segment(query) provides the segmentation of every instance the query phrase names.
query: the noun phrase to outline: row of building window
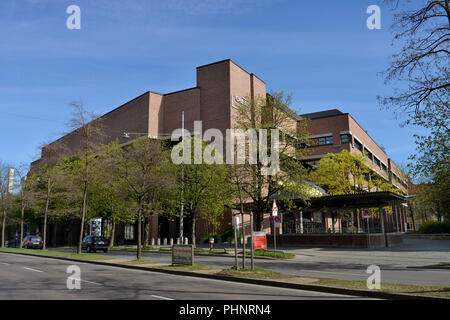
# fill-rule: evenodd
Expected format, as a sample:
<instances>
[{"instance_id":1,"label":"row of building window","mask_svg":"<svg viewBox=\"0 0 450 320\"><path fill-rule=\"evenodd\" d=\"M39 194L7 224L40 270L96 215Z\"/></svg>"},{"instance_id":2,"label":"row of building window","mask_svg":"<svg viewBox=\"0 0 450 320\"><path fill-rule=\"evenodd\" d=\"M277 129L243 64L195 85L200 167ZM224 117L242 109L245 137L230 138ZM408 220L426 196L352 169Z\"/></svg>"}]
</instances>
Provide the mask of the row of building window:
<instances>
[{"instance_id":1,"label":"row of building window","mask_svg":"<svg viewBox=\"0 0 450 320\"><path fill-rule=\"evenodd\" d=\"M372 161L379 167L384 171L387 171L387 167L375 156L369 151L363 147L362 142L361 144L358 140L354 139L354 144L353 142L354 147L364 154L364 155ZM326 137L322 137L318 138L318 144L319 146L328 145L332 145L333 143L333 138L332 136L328 136ZM342 145L344 143L350 143L352 142L352 138L351 134L341 134L340 136Z\"/></svg>"},{"instance_id":2,"label":"row of building window","mask_svg":"<svg viewBox=\"0 0 450 320\"><path fill-rule=\"evenodd\" d=\"M333 143L333 136L327 136L325 137L321 137L317 139L317 145L319 146L328 145L332 145ZM351 143L351 135L349 134L342 134L340 135L341 141L341 143Z\"/></svg>"},{"instance_id":3,"label":"row of building window","mask_svg":"<svg viewBox=\"0 0 450 320\"><path fill-rule=\"evenodd\" d=\"M355 138L353 141L353 146L357 149L373 162L377 166L386 173L388 171L387 167L375 156L368 150L364 147L362 143ZM333 143L333 136L327 136L323 137L317 138L317 146L332 145ZM341 143L352 143L352 134L340 134ZM301 148L305 148L307 146L303 143L297 146ZM404 186L403 182L399 180L398 182Z\"/></svg>"}]
</instances>

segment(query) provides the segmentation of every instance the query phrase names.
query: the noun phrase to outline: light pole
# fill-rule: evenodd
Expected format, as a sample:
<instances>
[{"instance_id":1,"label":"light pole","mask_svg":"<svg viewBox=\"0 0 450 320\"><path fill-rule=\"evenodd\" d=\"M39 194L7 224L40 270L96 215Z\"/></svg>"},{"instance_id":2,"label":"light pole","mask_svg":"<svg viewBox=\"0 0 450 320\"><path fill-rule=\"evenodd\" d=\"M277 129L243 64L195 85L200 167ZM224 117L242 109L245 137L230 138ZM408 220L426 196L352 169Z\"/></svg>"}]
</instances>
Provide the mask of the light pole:
<instances>
[{"instance_id":1,"label":"light pole","mask_svg":"<svg viewBox=\"0 0 450 320\"><path fill-rule=\"evenodd\" d=\"M184 170L183 161L181 164L181 196L180 217L179 234L180 240L180 244L184 244L183 226L184 210ZM182 139L183 157L185 152L184 147L184 111L182 111ZM194 242L193 245L195 245Z\"/></svg>"}]
</instances>

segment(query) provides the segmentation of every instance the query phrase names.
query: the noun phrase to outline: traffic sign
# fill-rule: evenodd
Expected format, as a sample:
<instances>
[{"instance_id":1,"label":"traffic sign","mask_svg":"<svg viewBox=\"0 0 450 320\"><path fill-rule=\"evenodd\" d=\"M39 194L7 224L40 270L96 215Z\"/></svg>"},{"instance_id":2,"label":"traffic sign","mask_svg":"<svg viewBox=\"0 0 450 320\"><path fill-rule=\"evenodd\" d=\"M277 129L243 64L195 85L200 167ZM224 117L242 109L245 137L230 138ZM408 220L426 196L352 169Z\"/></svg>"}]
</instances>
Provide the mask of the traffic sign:
<instances>
[{"instance_id":1,"label":"traffic sign","mask_svg":"<svg viewBox=\"0 0 450 320\"><path fill-rule=\"evenodd\" d=\"M366 208L363 212L363 218L369 219L370 217L371 219L370 211L367 209Z\"/></svg>"},{"instance_id":2,"label":"traffic sign","mask_svg":"<svg viewBox=\"0 0 450 320\"><path fill-rule=\"evenodd\" d=\"M274 217L278 215L278 209L276 203L276 202L274 199L272 210L272 216L274 216Z\"/></svg>"},{"instance_id":3,"label":"traffic sign","mask_svg":"<svg viewBox=\"0 0 450 320\"><path fill-rule=\"evenodd\" d=\"M274 221L274 217L272 216L270 216L269 219L270 222L273 222Z\"/></svg>"},{"instance_id":4,"label":"traffic sign","mask_svg":"<svg viewBox=\"0 0 450 320\"><path fill-rule=\"evenodd\" d=\"M274 228L280 228L281 224L280 222L275 222L274 226L276 227Z\"/></svg>"},{"instance_id":5,"label":"traffic sign","mask_svg":"<svg viewBox=\"0 0 450 320\"><path fill-rule=\"evenodd\" d=\"M274 217L274 221L277 223L281 222L281 220L279 216L275 216L277 217Z\"/></svg>"}]
</instances>

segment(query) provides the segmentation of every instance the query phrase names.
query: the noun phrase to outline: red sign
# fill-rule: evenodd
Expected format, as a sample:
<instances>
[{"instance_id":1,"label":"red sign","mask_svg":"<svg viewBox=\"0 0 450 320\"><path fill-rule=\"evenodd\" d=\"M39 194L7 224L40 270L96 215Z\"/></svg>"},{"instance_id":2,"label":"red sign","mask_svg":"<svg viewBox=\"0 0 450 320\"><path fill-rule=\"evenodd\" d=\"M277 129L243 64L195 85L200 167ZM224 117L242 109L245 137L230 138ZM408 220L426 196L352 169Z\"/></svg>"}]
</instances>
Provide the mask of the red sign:
<instances>
[{"instance_id":1,"label":"red sign","mask_svg":"<svg viewBox=\"0 0 450 320\"><path fill-rule=\"evenodd\" d=\"M370 211L366 209L363 211L363 218L371 218Z\"/></svg>"},{"instance_id":2,"label":"red sign","mask_svg":"<svg viewBox=\"0 0 450 320\"><path fill-rule=\"evenodd\" d=\"M264 232L254 232L254 249L257 250L267 250L267 246L266 233Z\"/></svg>"}]
</instances>

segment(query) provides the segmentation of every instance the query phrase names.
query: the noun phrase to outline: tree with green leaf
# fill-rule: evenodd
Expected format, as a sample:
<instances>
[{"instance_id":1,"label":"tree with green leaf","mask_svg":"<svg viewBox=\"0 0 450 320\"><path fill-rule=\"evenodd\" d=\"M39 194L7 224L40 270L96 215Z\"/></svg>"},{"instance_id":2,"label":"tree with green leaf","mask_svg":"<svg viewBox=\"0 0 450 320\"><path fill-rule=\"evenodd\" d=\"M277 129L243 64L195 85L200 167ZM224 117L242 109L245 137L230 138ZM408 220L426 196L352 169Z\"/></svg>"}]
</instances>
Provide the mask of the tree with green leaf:
<instances>
[{"instance_id":1,"label":"tree with green leaf","mask_svg":"<svg viewBox=\"0 0 450 320\"><path fill-rule=\"evenodd\" d=\"M141 137L124 147L116 147L111 155L111 167L119 184L124 186L124 191L129 198L134 202L135 218L138 222L137 235L137 259L142 259L142 220L146 210L152 210L156 212L161 208L164 197L164 193L169 191L174 187L176 179L175 167L170 160L170 154L165 142L158 140L145 137Z\"/></svg>"},{"instance_id":2,"label":"tree with green leaf","mask_svg":"<svg viewBox=\"0 0 450 320\"><path fill-rule=\"evenodd\" d=\"M191 220L191 228L192 243L196 245L196 228L197 222L200 217L216 227L223 215L226 208L232 208L234 192L232 186L230 167L223 163L215 163L209 164L205 162L197 163L194 160L194 152L190 155L191 159L191 164L182 164L184 171L184 176L183 181L184 185L183 192L183 201L186 212ZM193 145L196 143L201 146L202 154L206 149L210 148L207 143L196 138L185 138L185 143ZM214 156L222 157L219 150L210 150ZM180 169L178 178L181 186ZM188 149L193 150L193 147Z\"/></svg>"},{"instance_id":3,"label":"tree with green leaf","mask_svg":"<svg viewBox=\"0 0 450 320\"><path fill-rule=\"evenodd\" d=\"M314 166L310 176L311 180L327 190L330 195L343 194L348 194L373 190L380 191L390 191L398 193L399 189L392 185L391 183L380 176L371 168L365 157L360 154L344 150L339 153L330 153L320 159L318 163Z\"/></svg>"},{"instance_id":4,"label":"tree with green leaf","mask_svg":"<svg viewBox=\"0 0 450 320\"><path fill-rule=\"evenodd\" d=\"M272 92L266 97L246 97L243 102L238 104L233 116L234 128L240 130L246 135L246 141L255 141L253 145L258 156L258 161L251 161L249 144L238 146L236 150L245 150L246 157L244 163L237 163L232 175L235 184L239 186L239 190L243 201L249 204L254 214L255 230L262 230L264 213L269 212L274 196L278 197L288 209L294 207L293 198L301 198L307 200L310 196L310 188L307 183L308 173L301 161L309 152L304 146L311 143L308 138L309 134L306 129L307 120L299 118L296 112L290 108L292 97L281 92ZM268 171L270 165L263 160L265 151L268 157L275 156L277 160L277 168L273 171ZM254 137L250 134L253 130L257 133ZM265 130L268 135L258 135ZM275 143L279 137L279 144Z\"/></svg>"},{"instance_id":5,"label":"tree with green leaf","mask_svg":"<svg viewBox=\"0 0 450 320\"><path fill-rule=\"evenodd\" d=\"M61 190L65 181L64 176L63 169L60 163L58 163L53 165L47 164L40 168L38 173L33 177L31 178L30 183L35 186L30 186L33 190L32 194L33 206L40 215L43 210L43 231L42 235L43 241L43 249L45 250L47 246L47 231L49 214L51 209L56 209L55 204L62 195Z\"/></svg>"},{"instance_id":6,"label":"tree with green leaf","mask_svg":"<svg viewBox=\"0 0 450 320\"><path fill-rule=\"evenodd\" d=\"M131 223L135 221L135 212L133 209L134 203L128 195L128 187L122 179L118 175L116 170L117 160L117 153L120 148L118 141L114 141L107 145L104 145L102 150L97 157L93 165L93 169L96 173L93 179L93 183L90 190L89 207L93 214L103 218L110 222L111 229L107 232L109 236L110 240L109 246L113 248L114 244L116 225L120 223Z\"/></svg>"}]
</instances>

